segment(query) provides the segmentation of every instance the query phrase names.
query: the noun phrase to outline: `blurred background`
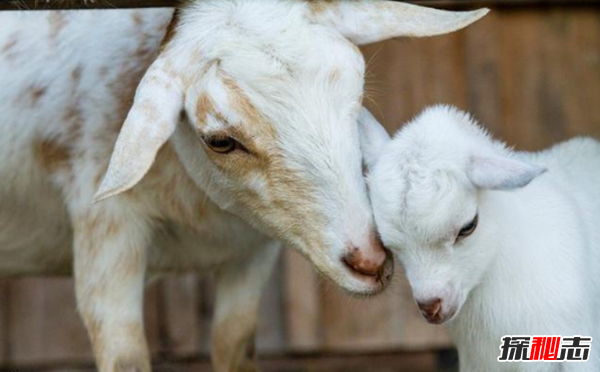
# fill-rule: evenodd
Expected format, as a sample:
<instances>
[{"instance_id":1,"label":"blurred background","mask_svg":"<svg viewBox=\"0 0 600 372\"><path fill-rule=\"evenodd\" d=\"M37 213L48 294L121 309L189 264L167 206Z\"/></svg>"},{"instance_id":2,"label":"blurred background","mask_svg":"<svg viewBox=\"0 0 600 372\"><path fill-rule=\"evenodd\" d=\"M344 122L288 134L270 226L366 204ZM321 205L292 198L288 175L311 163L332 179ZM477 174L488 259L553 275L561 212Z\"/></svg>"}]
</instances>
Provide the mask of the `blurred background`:
<instances>
[{"instance_id":1,"label":"blurred background","mask_svg":"<svg viewBox=\"0 0 600 372\"><path fill-rule=\"evenodd\" d=\"M575 135L590 135L600 139L600 1L540 1L518 0L476 1L431 1L445 7L463 7L492 6L493 12L475 25L455 34L427 39L399 39L364 47L363 51L368 62L367 105L391 133L429 104L448 103L471 112L495 135L522 150L538 150ZM264 297L258 340L258 349L262 367L268 372L431 372L456 371L457 356L442 328L427 325L412 302L410 291L398 267L395 283L382 295L370 300L350 299L331 283L319 277L305 260L293 252L285 251ZM0 371L93 371L90 346L76 311L72 280L60 278L0 279ZM166 279L149 285L146 301L147 333L159 371L210 371L207 356L213 296L211 281L187 275Z\"/></svg>"}]
</instances>

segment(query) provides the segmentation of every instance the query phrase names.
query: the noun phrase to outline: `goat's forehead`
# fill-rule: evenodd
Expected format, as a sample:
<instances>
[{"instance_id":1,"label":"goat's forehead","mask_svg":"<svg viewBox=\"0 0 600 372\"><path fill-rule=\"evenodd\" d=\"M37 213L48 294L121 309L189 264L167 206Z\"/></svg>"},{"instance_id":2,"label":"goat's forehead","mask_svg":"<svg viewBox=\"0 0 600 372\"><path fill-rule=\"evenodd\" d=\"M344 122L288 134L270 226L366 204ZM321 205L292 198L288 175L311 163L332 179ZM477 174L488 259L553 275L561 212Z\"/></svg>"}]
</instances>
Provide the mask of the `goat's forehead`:
<instances>
[{"instance_id":1,"label":"goat's forehead","mask_svg":"<svg viewBox=\"0 0 600 372\"><path fill-rule=\"evenodd\" d=\"M371 181L373 197L376 205L376 212L392 232L396 240L401 241L407 246L418 247L424 245L429 245L447 239L473 209L473 202L470 191L463 186L461 181L453 173L432 169L417 169L411 168L410 163L399 166L396 170L390 169L379 169Z\"/></svg>"},{"instance_id":2,"label":"goat's forehead","mask_svg":"<svg viewBox=\"0 0 600 372\"><path fill-rule=\"evenodd\" d=\"M322 85L327 84L327 79L337 79L338 84L355 84L363 81L365 68L363 56L355 47L344 40L322 40L309 43L291 38L282 42L268 41L261 43L250 43L243 45L233 43L235 50L225 50L214 55L213 59L219 60L223 68L240 80L245 80L258 88L263 87L275 89L279 87L286 89L292 84L296 89L300 85L312 82L318 82Z\"/></svg>"}]
</instances>

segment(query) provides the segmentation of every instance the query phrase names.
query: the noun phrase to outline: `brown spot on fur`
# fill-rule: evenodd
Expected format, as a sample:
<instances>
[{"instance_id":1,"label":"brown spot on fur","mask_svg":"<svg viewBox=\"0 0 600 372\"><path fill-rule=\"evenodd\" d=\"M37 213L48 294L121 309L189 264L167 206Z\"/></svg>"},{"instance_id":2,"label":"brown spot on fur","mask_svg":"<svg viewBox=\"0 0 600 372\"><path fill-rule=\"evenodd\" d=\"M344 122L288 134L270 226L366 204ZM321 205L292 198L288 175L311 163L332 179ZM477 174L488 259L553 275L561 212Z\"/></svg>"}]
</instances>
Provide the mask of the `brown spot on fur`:
<instances>
[{"instance_id":1,"label":"brown spot on fur","mask_svg":"<svg viewBox=\"0 0 600 372\"><path fill-rule=\"evenodd\" d=\"M82 66L77 66L71 73L71 77L74 85L78 85L81 80L82 72Z\"/></svg>"},{"instance_id":2,"label":"brown spot on fur","mask_svg":"<svg viewBox=\"0 0 600 372\"><path fill-rule=\"evenodd\" d=\"M60 32L66 26L67 22L63 13L63 12L55 11L51 12L48 19L50 29L49 36L51 40L55 40Z\"/></svg>"},{"instance_id":3,"label":"brown spot on fur","mask_svg":"<svg viewBox=\"0 0 600 372\"><path fill-rule=\"evenodd\" d=\"M324 12L329 9L333 2L332 0L310 0L309 2L309 6L312 13L316 15Z\"/></svg>"},{"instance_id":4,"label":"brown spot on fur","mask_svg":"<svg viewBox=\"0 0 600 372\"><path fill-rule=\"evenodd\" d=\"M223 82L230 92L229 96L230 106L244 118L248 123L257 124L264 121L261 115L236 82L235 80L227 76L223 76ZM274 136L273 126L270 124L264 126L264 129L271 129L269 130Z\"/></svg>"},{"instance_id":5,"label":"brown spot on fur","mask_svg":"<svg viewBox=\"0 0 600 372\"><path fill-rule=\"evenodd\" d=\"M54 141L46 139L36 143L34 150L36 157L44 169L49 172L53 172L66 166L70 159L70 151L66 146Z\"/></svg>"},{"instance_id":6,"label":"brown spot on fur","mask_svg":"<svg viewBox=\"0 0 600 372\"><path fill-rule=\"evenodd\" d=\"M140 12L137 11L133 13L132 18L136 26L140 27L143 23L143 18Z\"/></svg>"},{"instance_id":7,"label":"brown spot on fur","mask_svg":"<svg viewBox=\"0 0 600 372\"><path fill-rule=\"evenodd\" d=\"M201 94L197 102L196 107L196 113L199 125L205 124L206 117L209 113L213 112L214 108L213 103L210 97L206 94Z\"/></svg>"},{"instance_id":8,"label":"brown spot on fur","mask_svg":"<svg viewBox=\"0 0 600 372\"><path fill-rule=\"evenodd\" d=\"M9 62L14 62L18 59L19 55L18 51L16 48L19 43L19 38L17 33L13 33L8 39L8 41L4 44L0 50L0 55L4 56Z\"/></svg>"},{"instance_id":9,"label":"brown spot on fur","mask_svg":"<svg viewBox=\"0 0 600 372\"><path fill-rule=\"evenodd\" d=\"M8 40L3 46L1 52L2 50L2 54L7 54L16 46L18 42L18 38L15 36L14 36Z\"/></svg>"},{"instance_id":10,"label":"brown spot on fur","mask_svg":"<svg viewBox=\"0 0 600 372\"><path fill-rule=\"evenodd\" d=\"M66 122L70 123L68 130L72 138L78 137L81 128L81 124L83 119L83 114L79 102L75 101L68 106L65 111L63 117Z\"/></svg>"},{"instance_id":11,"label":"brown spot on fur","mask_svg":"<svg viewBox=\"0 0 600 372\"><path fill-rule=\"evenodd\" d=\"M33 106L37 105L39 101L45 94L47 90L47 87L39 86L32 88L30 93L31 95L31 105Z\"/></svg>"}]
</instances>

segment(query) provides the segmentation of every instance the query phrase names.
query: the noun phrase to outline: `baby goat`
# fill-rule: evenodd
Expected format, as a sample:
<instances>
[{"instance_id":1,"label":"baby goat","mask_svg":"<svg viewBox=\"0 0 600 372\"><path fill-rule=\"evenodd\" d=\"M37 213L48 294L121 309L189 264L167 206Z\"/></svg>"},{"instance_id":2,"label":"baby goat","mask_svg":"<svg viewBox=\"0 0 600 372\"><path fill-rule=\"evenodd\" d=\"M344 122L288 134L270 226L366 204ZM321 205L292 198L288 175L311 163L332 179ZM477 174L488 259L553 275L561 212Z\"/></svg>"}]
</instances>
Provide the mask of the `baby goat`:
<instances>
[{"instance_id":1,"label":"baby goat","mask_svg":"<svg viewBox=\"0 0 600 372\"><path fill-rule=\"evenodd\" d=\"M424 317L432 324L446 324L459 350L461 371L600 371L600 364L593 351L587 363L501 363L497 361L502 337L506 335L574 335L597 336L600 275L591 275L600 265L600 142L589 138L575 138L538 153L515 152L493 139L466 114L450 107L438 106L428 109L400 131L391 142L381 126L365 111L361 119L362 129L369 141L364 153L370 166L369 185L377 225L384 244L395 252L405 268L415 299Z\"/></svg>"}]
</instances>

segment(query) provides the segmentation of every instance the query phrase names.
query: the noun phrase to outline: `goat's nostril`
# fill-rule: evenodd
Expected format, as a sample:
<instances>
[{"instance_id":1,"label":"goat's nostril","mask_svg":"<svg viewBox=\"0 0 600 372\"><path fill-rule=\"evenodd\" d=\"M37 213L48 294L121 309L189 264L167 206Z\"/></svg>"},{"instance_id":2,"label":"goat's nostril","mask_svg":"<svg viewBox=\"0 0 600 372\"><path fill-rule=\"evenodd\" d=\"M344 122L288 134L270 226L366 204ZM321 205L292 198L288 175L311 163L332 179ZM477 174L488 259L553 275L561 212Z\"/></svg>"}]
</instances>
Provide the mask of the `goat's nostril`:
<instances>
[{"instance_id":1,"label":"goat's nostril","mask_svg":"<svg viewBox=\"0 0 600 372\"><path fill-rule=\"evenodd\" d=\"M379 272L378 268L376 269L369 263L362 260L358 260L354 258L357 255L351 254L343 257L343 262L352 270L364 275L371 276L376 276Z\"/></svg>"},{"instance_id":2,"label":"goat's nostril","mask_svg":"<svg viewBox=\"0 0 600 372\"><path fill-rule=\"evenodd\" d=\"M379 276L383 265L385 261L385 257L380 263L378 257L372 258L365 258L363 254L357 248L353 248L343 259L343 262L352 270L364 275L371 276Z\"/></svg>"},{"instance_id":3,"label":"goat's nostril","mask_svg":"<svg viewBox=\"0 0 600 372\"><path fill-rule=\"evenodd\" d=\"M436 298L426 302L417 302L418 306L424 316L428 319L435 319L439 314L441 310L442 306L442 302L440 298Z\"/></svg>"}]
</instances>

